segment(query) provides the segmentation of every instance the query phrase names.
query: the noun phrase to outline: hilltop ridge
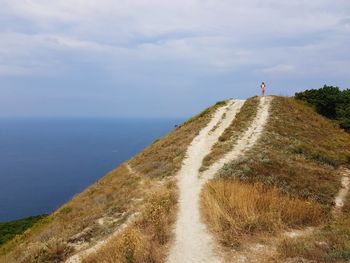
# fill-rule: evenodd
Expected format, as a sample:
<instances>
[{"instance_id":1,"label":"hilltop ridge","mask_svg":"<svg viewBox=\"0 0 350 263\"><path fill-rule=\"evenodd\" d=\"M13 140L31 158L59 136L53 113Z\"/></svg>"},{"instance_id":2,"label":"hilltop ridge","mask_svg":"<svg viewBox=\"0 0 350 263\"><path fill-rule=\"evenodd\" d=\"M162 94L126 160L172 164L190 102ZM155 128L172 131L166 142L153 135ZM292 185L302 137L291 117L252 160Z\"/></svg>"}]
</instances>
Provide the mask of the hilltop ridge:
<instances>
[{"instance_id":1,"label":"hilltop ridge","mask_svg":"<svg viewBox=\"0 0 350 263\"><path fill-rule=\"evenodd\" d=\"M350 135L338 128L336 124L317 114L314 110L292 98L278 97L254 97L245 101L229 100L217 103L179 126L169 134L156 141L136 156L105 176L46 218L40 221L22 235L17 237L0 247L0 262L66 262L70 263L115 262L235 262L297 262L297 258L319 262L346 262L350 257L350 200L348 190L350 155Z\"/></svg>"}]
</instances>

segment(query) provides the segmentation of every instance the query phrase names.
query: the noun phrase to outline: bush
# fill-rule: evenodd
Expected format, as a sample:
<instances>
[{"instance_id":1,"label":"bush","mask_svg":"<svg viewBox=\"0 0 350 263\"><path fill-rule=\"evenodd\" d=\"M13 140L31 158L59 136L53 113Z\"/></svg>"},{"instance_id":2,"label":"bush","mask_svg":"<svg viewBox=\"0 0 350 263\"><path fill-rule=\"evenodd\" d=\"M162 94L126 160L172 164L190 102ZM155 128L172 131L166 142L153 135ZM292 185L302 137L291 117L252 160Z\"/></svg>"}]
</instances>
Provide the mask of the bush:
<instances>
[{"instance_id":1,"label":"bush","mask_svg":"<svg viewBox=\"0 0 350 263\"><path fill-rule=\"evenodd\" d=\"M350 132L350 90L340 90L339 87L329 86L325 85L324 87L317 90L313 89L298 93L294 94L296 99L304 101L310 104L315 108L317 112L328 118L335 120L339 123L342 128Z\"/></svg>"}]
</instances>

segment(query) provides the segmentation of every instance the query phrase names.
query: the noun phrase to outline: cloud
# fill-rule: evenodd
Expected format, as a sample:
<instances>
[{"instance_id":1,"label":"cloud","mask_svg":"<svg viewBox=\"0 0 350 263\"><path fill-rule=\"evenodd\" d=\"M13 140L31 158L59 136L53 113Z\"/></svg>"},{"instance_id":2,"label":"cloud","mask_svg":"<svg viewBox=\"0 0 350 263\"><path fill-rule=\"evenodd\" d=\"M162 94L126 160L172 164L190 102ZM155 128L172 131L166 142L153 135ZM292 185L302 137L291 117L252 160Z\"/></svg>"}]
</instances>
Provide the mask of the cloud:
<instances>
[{"instance_id":1,"label":"cloud","mask_svg":"<svg viewBox=\"0 0 350 263\"><path fill-rule=\"evenodd\" d=\"M194 65L199 64L211 70L232 70L248 64L262 66L265 70L277 68L284 64L277 58L273 59L273 49L265 48L272 46L276 49L288 48L289 43L297 43L305 48L314 40L308 35L317 36L321 42L330 36L337 40L341 38L341 29L349 31L348 14L343 11L350 7L349 1L340 1L336 6L331 0L313 1L304 1L282 2L275 0L262 1L254 0L247 1L239 0L233 1L223 0L219 1L209 0L205 1L191 0L169 1L151 0L147 1L77 0L48 1L36 0L6 0L1 13L9 19L0 26L0 31L7 32L0 37L5 40L0 47L0 51L5 50L9 58L22 56L22 61L38 58L36 50L41 49L57 52L69 49L79 53L78 58L84 51L90 59L96 55L96 61L101 60L101 56L126 59L125 61L115 60L114 64L127 63L138 59L142 62L159 60ZM17 20L29 24L27 33L24 27L20 32L11 29ZM50 61L50 53L45 56L41 54L40 59ZM288 59L290 55L278 53ZM285 73L285 70L279 70L274 73ZM25 56L31 52L33 56ZM8 46L9 41L14 46Z\"/></svg>"},{"instance_id":2,"label":"cloud","mask_svg":"<svg viewBox=\"0 0 350 263\"><path fill-rule=\"evenodd\" d=\"M280 64L278 65L263 69L262 72L269 74L275 75L278 74L285 74L294 73L292 72L296 70L295 69L293 65L284 64Z\"/></svg>"},{"instance_id":3,"label":"cloud","mask_svg":"<svg viewBox=\"0 0 350 263\"><path fill-rule=\"evenodd\" d=\"M330 0L307 1L303 0L288 1L272 0L176 0L64 0L56 1L34 0L2 0L0 14L0 82L8 78L58 76L69 84L72 76L85 80L96 73L102 74L107 87L127 87L131 90L143 90L146 95L156 91L178 87L189 90L197 90L211 81L218 87L229 87L234 83L239 87L251 86L257 80L268 78L281 80L285 78L303 80L314 83L322 83L326 80L340 79L346 84L350 81L347 70L350 66L350 12L350 0L340 0L336 2ZM69 93L68 85L66 89L62 88L62 93Z\"/></svg>"}]
</instances>

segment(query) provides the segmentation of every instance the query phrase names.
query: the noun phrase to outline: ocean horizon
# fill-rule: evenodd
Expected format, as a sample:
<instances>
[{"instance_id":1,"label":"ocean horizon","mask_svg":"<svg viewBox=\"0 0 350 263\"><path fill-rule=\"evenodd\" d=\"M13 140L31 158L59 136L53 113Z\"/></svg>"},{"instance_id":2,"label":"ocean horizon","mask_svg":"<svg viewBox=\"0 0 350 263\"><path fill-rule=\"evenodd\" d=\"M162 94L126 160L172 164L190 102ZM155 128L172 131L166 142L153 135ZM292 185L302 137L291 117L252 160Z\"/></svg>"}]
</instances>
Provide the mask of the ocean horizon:
<instances>
[{"instance_id":1,"label":"ocean horizon","mask_svg":"<svg viewBox=\"0 0 350 263\"><path fill-rule=\"evenodd\" d=\"M155 140L172 130L176 124L182 123L183 119L174 118L164 119L131 119L109 118L4 118L0 120L0 222L8 221L51 212L66 202L74 196L125 161L129 159Z\"/></svg>"}]
</instances>

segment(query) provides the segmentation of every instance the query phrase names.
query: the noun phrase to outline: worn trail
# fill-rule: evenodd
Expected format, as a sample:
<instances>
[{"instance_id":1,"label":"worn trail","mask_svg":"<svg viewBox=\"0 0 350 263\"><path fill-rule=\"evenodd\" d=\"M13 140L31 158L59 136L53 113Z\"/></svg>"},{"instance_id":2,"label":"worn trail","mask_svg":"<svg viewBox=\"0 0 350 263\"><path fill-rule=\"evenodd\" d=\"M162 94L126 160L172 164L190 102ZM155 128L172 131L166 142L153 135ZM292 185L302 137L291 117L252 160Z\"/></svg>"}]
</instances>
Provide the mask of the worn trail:
<instances>
[{"instance_id":1,"label":"worn trail","mask_svg":"<svg viewBox=\"0 0 350 263\"><path fill-rule=\"evenodd\" d=\"M199 134L192 142L187 151L187 155L182 167L178 173L179 199L179 209L178 216L175 228L175 242L171 248L168 263L187 262L206 262L211 263L220 262L215 253L214 243L204 224L201 222L199 204L200 193L202 185L198 176L198 171L202 163L203 158L209 153L211 149L225 129L229 126L244 103L244 101L237 100L229 102L227 106L219 108L207 126L201 130Z\"/></svg>"},{"instance_id":2,"label":"worn trail","mask_svg":"<svg viewBox=\"0 0 350 263\"><path fill-rule=\"evenodd\" d=\"M252 148L261 136L265 126L268 120L269 114L269 110L272 97L262 97L259 104L257 113L252 123L249 127L238 140L234 147L226 154L220 159L209 167L209 169L205 171L201 174L202 181L205 182L213 177L225 164L230 162L236 159L240 156L244 155L246 151Z\"/></svg>"},{"instance_id":3,"label":"worn trail","mask_svg":"<svg viewBox=\"0 0 350 263\"><path fill-rule=\"evenodd\" d=\"M237 142L231 151L218 161L211 166L207 171L199 174L199 169L202 163L203 158L209 153L211 149L225 129L229 126L244 103L244 101L234 101L226 107L219 109L209 124L199 134L188 148L187 157L178 175L180 196L178 217L175 230L175 241L173 246L170 251L168 263L182 262L187 263L193 262L210 263L221 262L220 257L217 253L219 250L215 245L205 226L200 218L200 193L204 183L211 179L224 164L233 160L243 154L255 144L260 137L269 115L269 107L272 98L268 97L263 97L260 101L257 114L251 125Z\"/></svg>"}]
</instances>

